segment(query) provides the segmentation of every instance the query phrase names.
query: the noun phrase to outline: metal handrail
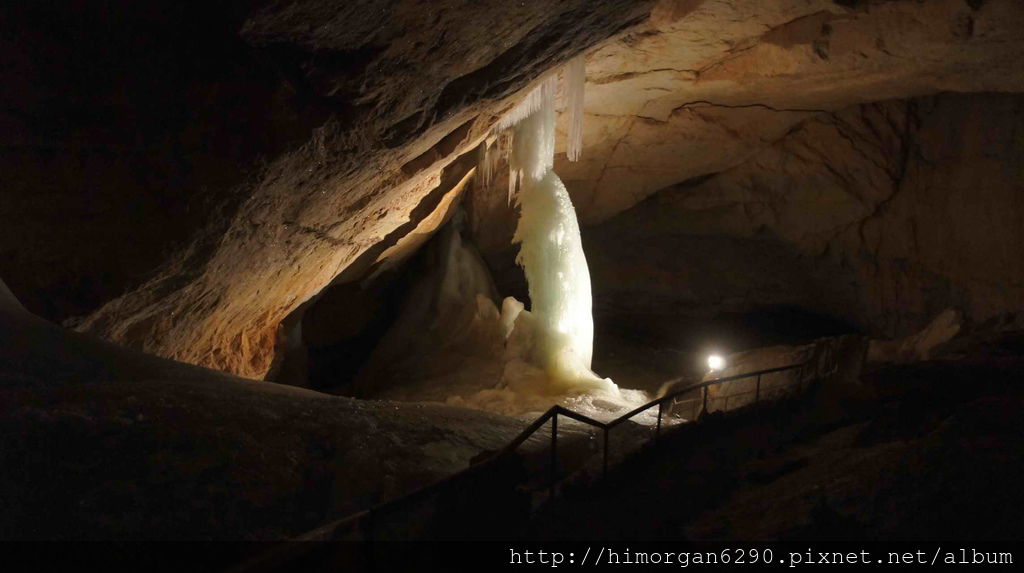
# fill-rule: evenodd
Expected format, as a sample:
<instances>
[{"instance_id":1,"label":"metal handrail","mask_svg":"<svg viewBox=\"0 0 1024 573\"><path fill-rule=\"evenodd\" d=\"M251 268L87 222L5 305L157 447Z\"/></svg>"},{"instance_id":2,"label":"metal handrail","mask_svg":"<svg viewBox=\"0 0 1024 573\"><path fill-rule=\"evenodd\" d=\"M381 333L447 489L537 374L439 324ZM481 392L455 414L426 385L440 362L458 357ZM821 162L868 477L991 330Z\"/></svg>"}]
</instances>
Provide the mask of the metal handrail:
<instances>
[{"instance_id":1,"label":"metal handrail","mask_svg":"<svg viewBox=\"0 0 1024 573\"><path fill-rule=\"evenodd\" d=\"M338 531L347 531L351 525L364 525L366 539L372 538L372 525L375 515L411 504L455 482L469 478L506 456L511 454L550 420L552 424L551 431L550 490L553 496L557 480L557 417L561 415L601 430L604 438L603 449L603 474L607 475L610 430L654 406L659 408L654 440L659 437L664 404L684 394L704 388L702 415L707 413L708 387L752 377L758 378L754 404L760 399L760 383L762 375L799 369L811 364L812 359L801 363L719 378L692 384L654 399L608 422L602 422L555 404L529 425L501 450L492 456L438 481L398 497L324 525L295 539L299 541L327 540L336 536ZM259 563L247 562L234 570L241 571L259 567ZM302 553L304 544L291 544L287 553ZM666 382L670 384L681 382L686 378L677 378Z\"/></svg>"},{"instance_id":2,"label":"metal handrail","mask_svg":"<svg viewBox=\"0 0 1024 573\"><path fill-rule=\"evenodd\" d=\"M659 407L656 439L660 429L664 403L694 390L705 389L704 406L703 412L707 411L707 388L724 383L757 376L759 382L762 375L798 369L807 366L810 360L801 363L719 378L690 385L652 400L608 422L603 422L555 404L529 425L507 445L495 455L438 481L368 509L356 513L303 535L300 539L323 539L323 534L355 520L370 518L373 514L407 505L443 488L452 482L461 480L476 473L505 456L511 454L550 420L552 421L552 460L551 469L553 479L556 469L557 417L561 415L604 431L603 472L607 473L608 461L608 434L610 430L637 415L655 406ZM676 378L667 383L676 383L686 378Z\"/></svg>"}]
</instances>

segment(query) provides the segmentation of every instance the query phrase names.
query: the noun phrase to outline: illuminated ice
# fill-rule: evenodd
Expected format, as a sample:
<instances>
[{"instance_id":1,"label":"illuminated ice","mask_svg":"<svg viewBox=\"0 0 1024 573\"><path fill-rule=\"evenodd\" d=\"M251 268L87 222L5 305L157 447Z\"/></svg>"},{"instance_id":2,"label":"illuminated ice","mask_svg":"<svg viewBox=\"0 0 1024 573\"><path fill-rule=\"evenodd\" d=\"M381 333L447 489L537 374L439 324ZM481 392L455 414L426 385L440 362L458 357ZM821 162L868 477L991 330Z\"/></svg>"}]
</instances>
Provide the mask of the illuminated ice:
<instances>
[{"instance_id":1,"label":"illuminated ice","mask_svg":"<svg viewBox=\"0 0 1024 573\"><path fill-rule=\"evenodd\" d=\"M480 183L486 187L493 179L499 159L507 150L509 169L509 200L519 203L520 216L513 242L521 245L517 260L524 269L530 292L530 308L510 296L498 307L484 263L459 231L460 215L440 234L435 244L443 254L434 272L422 277L399 320L377 350L363 377L391 388L378 396L409 400L443 400L449 404L520 416L532 416L557 403L598 419L610 420L647 400L643 391L621 390L609 379L603 379L591 370L594 331L590 277L575 210L564 185L553 169L555 150L555 102L558 74L550 75L498 124L499 129L480 145ZM565 71L564 95L570 118L570 150L578 157L581 136L583 71L581 58ZM634 421L652 421L650 411Z\"/></svg>"},{"instance_id":2,"label":"illuminated ice","mask_svg":"<svg viewBox=\"0 0 1024 573\"><path fill-rule=\"evenodd\" d=\"M564 76L565 96L569 127L566 154L569 161L578 161L582 151L584 103L585 71L585 57L581 54L569 62L563 72Z\"/></svg>"},{"instance_id":3,"label":"illuminated ice","mask_svg":"<svg viewBox=\"0 0 1024 573\"><path fill-rule=\"evenodd\" d=\"M592 297L589 271L583 249L575 210L565 187L553 169L555 138L554 91L546 81L536 92L539 96L526 99L532 111L514 125L513 146L509 162L511 170L519 174L520 217L514 238L521 246L517 261L523 266L529 286L533 335L531 362L546 372L551 390L590 389L617 390L610 380L600 378L590 370L593 342Z\"/></svg>"}]
</instances>

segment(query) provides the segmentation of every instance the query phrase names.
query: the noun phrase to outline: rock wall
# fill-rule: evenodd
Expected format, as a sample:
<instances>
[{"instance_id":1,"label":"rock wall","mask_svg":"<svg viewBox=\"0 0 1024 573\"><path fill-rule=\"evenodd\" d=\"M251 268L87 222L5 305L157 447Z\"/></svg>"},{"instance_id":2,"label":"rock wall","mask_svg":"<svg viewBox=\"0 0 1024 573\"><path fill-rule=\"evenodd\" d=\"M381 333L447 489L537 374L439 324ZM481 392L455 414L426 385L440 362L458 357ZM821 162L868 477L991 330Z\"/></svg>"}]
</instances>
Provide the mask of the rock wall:
<instances>
[{"instance_id":1,"label":"rock wall","mask_svg":"<svg viewBox=\"0 0 1024 573\"><path fill-rule=\"evenodd\" d=\"M767 306L811 311L806 324L821 333L842 331L814 321L814 313L834 317L883 337L914 332L947 306L974 306L981 317L1013 306L999 285L1019 285L1017 262L968 271L967 266L985 265L984 249L1006 250L1013 242L961 245L959 239L973 234L964 212L957 212L959 235L936 238L921 262L900 219L931 220L938 230L942 202L964 203L975 168L988 179L1007 173L968 209L998 209L995 238L1014 236L1015 186L1013 128L998 125L1011 109L981 113L996 100L967 98L932 111L933 93L1021 92L1024 88L1024 5L1011 2L659 2L648 21L589 54L583 157L575 164L558 155L555 169L566 182L582 220L593 277L597 318L607 328L653 334L679 348L718 334L697 330L717 313L748 313ZM519 289L507 247L516 213L506 207L500 177L497 188L471 191L477 239L503 287ZM868 234L897 235L876 253L872 241L853 239L867 247L841 246L829 237L878 209L890 209L885 200L897 187L916 188L891 207L904 213L864 227ZM952 148L957 128L996 139L1000 152L973 165L981 148ZM933 170L910 151L916 146L942 147L943 167ZM919 134L916 119L905 120L907 106L932 118ZM651 204L626 211L656 193L677 199L653 198ZM832 243L844 256L818 257ZM713 197L750 192L740 201ZM945 120L959 126L938 134ZM956 281L971 283L967 295Z\"/></svg>"},{"instance_id":2,"label":"rock wall","mask_svg":"<svg viewBox=\"0 0 1024 573\"><path fill-rule=\"evenodd\" d=\"M259 378L270 368L281 320L343 272L357 279L373 269L456 190L475 163L456 159L470 154L498 116L516 102L518 93L545 71L647 16L651 3L622 0L548 2L373 0L364 1L298 0L284 2L237 2L205 12L193 5L126 7L122 16L106 21L126 3L63 10L51 5L10 11L13 22L31 22L25 37L14 37L10 48L20 56L12 71L43 75L41 82L20 84L11 116L24 135L4 168L18 174L17 201L4 203L4 220L26 220L4 235L3 252L18 252L16 261L4 257L3 273L17 293L46 286L45 295L56 299L67 292L67 277L102 285L53 308L50 317L74 314L129 289L78 324L81 329L148 352ZM23 167L20 156L35 153L33 139L47 120L72 127L53 136L47 160ZM114 83L79 97L73 96L75 80L112 67ZM77 165L78 153L64 154L66 144L85 149L109 129L116 134L88 165ZM28 105L52 84L51 101L76 100L83 119L43 105ZM66 170L51 177L62 201L54 206L38 195L38 172ZM63 219L73 220L71 229L52 240ZM73 81L56 79L70 60ZM79 192L101 188L92 204ZM179 214L189 206L201 213L194 220ZM138 127L139 136L123 133L121 124ZM216 163L213 175L200 169L204 161ZM208 197L220 210L190 200ZM183 174L153 167L179 165ZM152 159L136 160L124 148L140 153ZM74 232L77 224L89 228L90 236ZM38 299L24 297L34 306L47 306ZM205 51L215 41L228 47ZM160 104L170 101L179 117ZM170 195L167 206L156 195Z\"/></svg>"},{"instance_id":3,"label":"rock wall","mask_svg":"<svg viewBox=\"0 0 1024 573\"><path fill-rule=\"evenodd\" d=\"M462 194L475 164L476 147L494 123L540 75L586 49L588 70L583 161L555 161L585 222L598 225L665 187L748 165L800 132L853 105L944 92L1024 92L1024 7L1015 0L909 2L804 0L741 3L704 0L520 2L452 0L290 0L272 3L242 0L210 6L159 1L142 6L120 1L68 7L44 2L5 8L0 15L15 32L0 39L9 58L1 120L11 135L0 156L6 188L0 211L0 273L28 307L54 319L90 312L74 325L112 341L168 357L260 378L268 371L282 339L281 320L329 285L352 282L406 257L434 231ZM905 240L884 243L875 274L840 275L792 292L837 299L819 306L844 310L853 299L858 310L845 313L879 331L898 332L931 309L932 299L969 301L978 315L997 311L1020 284L1014 267L981 269L983 279L944 280L974 273L979 253L998 247L979 238L955 263L935 260L952 239L935 237L921 262ZM905 176L930 191L903 195L941 202L951 166L927 173ZM476 230L497 229L487 243L501 245L514 214L507 206L474 221ZM780 257L802 261L813 240L782 236ZM798 228L838 224L851 218L842 198L834 210ZM875 202L882 183L866 181L864 204ZM889 230L873 222L864 228L868 238ZM931 294L907 303L904 292L925 290ZM478 196L472 203L501 206ZM884 167L872 176L892 178ZM931 207L907 205L902 213Z\"/></svg>"},{"instance_id":4,"label":"rock wall","mask_svg":"<svg viewBox=\"0 0 1024 573\"><path fill-rule=\"evenodd\" d=\"M586 223L603 221L664 187L741 164L816 113L837 111L851 105L941 92L1024 91L1024 7L1012 0L977 2L942 0L923 2L848 2L789 0L766 2L723 2L678 0L660 2L647 22L589 55L583 159L578 164L561 159L556 165Z\"/></svg>"},{"instance_id":5,"label":"rock wall","mask_svg":"<svg viewBox=\"0 0 1024 573\"><path fill-rule=\"evenodd\" d=\"M645 301L675 310L688 306L710 312L762 305L792 305L846 319L877 335L892 337L917 331L945 308L959 308L973 322L1020 309L1024 289L1024 203L1020 192L1024 184L1024 96L999 94L945 95L861 105L810 119L745 163L696 183L670 187L590 232L599 306L642 312Z\"/></svg>"}]
</instances>

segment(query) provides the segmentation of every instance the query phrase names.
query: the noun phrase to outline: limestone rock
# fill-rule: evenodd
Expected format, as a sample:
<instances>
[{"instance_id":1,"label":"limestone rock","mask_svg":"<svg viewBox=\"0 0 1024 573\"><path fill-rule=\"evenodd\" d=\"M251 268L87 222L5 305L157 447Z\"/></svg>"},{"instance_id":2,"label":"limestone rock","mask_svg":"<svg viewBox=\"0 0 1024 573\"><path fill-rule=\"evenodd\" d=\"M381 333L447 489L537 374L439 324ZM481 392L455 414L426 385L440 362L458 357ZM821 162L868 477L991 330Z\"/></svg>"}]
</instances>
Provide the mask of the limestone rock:
<instances>
[{"instance_id":1,"label":"limestone rock","mask_svg":"<svg viewBox=\"0 0 1024 573\"><path fill-rule=\"evenodd\" d=\"M949 341L959 333L962 327L962 315L954 309L947 309L935 317L935 319L919 332L904 338L893 340L871 340L868 349L867 360L871 362L907 362L928 360L936 347Z\"/></svg>"},{"instance_id":2,"label":"limestone rock","mask_svg":"<svg viewBox=\"0 0 1024 573\"><path fill-rule=\"evenodd\" d=\"M856 106L811 119L743 164L709 178L663 190L631 210L590 231L598 308L616 309L639 300L638 292L659 293L658 305L691 315L699 307L705 312L728 310L732 298L744 305L792 305L842 318L878 337L889 338L915 333L945 308L960 308L968 321L979 322L1020 308L1024 217L1019 190L1024 177L1019 135L1024 119L1024 98L1012 95L979 94L939 96ZM630 245L644 256L619 261L613 245ZM646 221L642 231L635 222Z\"/></svg>"},{"instance_id":3,"label":"limestone rock","mask_svg":"<svg viewBox=\"0 0 1024 573\"><path fill-rule=\"evenodd\" d=\"M261 378L278 355L282 320L331 284L357 281L408 256L442 222L449 207L465 194L479 142L536 78L587 49L586 144L580 162L555 161L585 223L604 222L660 190L682 184L709 189L773 160L814 161L811 155L876 140L887 148L867 152L869 166L850 159L842 196L817 189L833 159L799 189L800 197L821 192L813 215L781 212L778 227L757 223L781 238L786 257L831 249L840 270L793 293L833 292L816 307L890 337L915 330L940 309L959 305L971 316L991 316L1017 301L1020 270L1010 247L1020 199L994 183L966 210L942 207L969 189L974 168L964 170L957 142L937 134L901 173L904 136L884 124L906 127L898 105L858 106L943 92L1024 92L1024 10L1016 0L907 2L806 0L763 2L580 0L561 2L473 2L466 0L289 0L281 2L231 2L203 12L171 2L106 4L67 12L39 2L4 9L22 26L0 39L10 59L2 116L11 142L0 155L5 175L0 273L29 307L57 319L90 312L76 327L139 350ZM503 245L515 211L474 188L467 202L494 207L482 220L491 245ZM745 228L790 198L758 196L733 223ZM967 126L983 110L943 104L929 127L947 121ZM1012 145L1009 129L988 136L975 129L964 150ZM1002 150L983 172L1013 181L1016 162ZM935 223L925 233L905 230L906 223L948 217L954 233ZM993 217L997 230L979 235L965 227ZM847 119L853 109L880 116L849 128ZM782 194L777 181L757 180L758 190ZM897 196L883 182L895 174L905 179ZM885 215L857 225L878 207ZM741 292L727 304L750 305ZM836 240L824 237L850 224Z\"/></svg>"},{"instance_id":4,"label":"limestone rock","mask_svg":"<svg viewBox=\"0 0 1024 573\"><path fill-rule=\"evenodd\" d=\"M939 92L1024 91L1024 73L1019 64L1024 52L1024 9L1011 0L976 3L948 0L924 3L900 2L839 3L826 0L734 3L674 0L660 2L649 21L589 55L583 160L575 164L561 159L556 164L586 222L600 222L668 185L735 166L778 139L809 116L858 104Z\"/></svg>"},{"instance_id":5,"label":"limestone rock","mask_svg":"<svg viewBox=\"0 0 1024 573\"><path fill-rule=\"evenodd\" d=\"M104 306L81 323L78 328L148 352L253 377L263 377L273 361L278 326L289 313L347 271L350 279L365 277L382 252L395 247L432 212L473 167L458 157L475 155L475 147L501 113L516 102L517 93L545 71L646 16L650 3L624 0L520 3L451 1L351 2L299 0L245 9L233 15L238 28L220 31L228 38L241 33L235 49L261 61L281 77L282 104L270 103L266 114L295 113L307 133L285 145L262 147L261 167L246 180L233 181L231 209L187 235L186 247L161 265L150 280Z\"/></svg>"}]
</instances>

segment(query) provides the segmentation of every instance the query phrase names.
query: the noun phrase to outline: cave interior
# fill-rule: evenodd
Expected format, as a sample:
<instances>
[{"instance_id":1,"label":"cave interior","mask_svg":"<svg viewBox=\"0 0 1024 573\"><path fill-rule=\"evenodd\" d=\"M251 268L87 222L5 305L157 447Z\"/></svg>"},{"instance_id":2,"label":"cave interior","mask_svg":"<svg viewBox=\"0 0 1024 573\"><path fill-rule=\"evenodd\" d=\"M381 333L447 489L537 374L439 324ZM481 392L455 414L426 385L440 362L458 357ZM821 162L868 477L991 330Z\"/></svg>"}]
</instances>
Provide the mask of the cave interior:
<instances>
[{"instance_id":1,"label":"cave interior","mask_svg":"<svg viewBox=\"0 0 1024 573\"><path fill-rule=\"evenodd\" d=\"M870 541L899 539L1018 540L1024 535L1024 423L1024 6L1018 0L778 0L743 3L702 0L360 0L234 0L222 3L47 0L0 7L2 65L0 175L0 541L289 540L471 469L478 475L458 496L433 495L419 514L392 514L391 539ZM560 416L556 486L547 483L550 421L509 455L497 453L554 404L605 422L690 384L810 362L815 385L757 376L756 401L773 388L781 398L754 403L729 401L741 381L708 386L702 408L658 407L616 427L610 468L604 471L595 427Z\"/></svg>"}]
</instances>

